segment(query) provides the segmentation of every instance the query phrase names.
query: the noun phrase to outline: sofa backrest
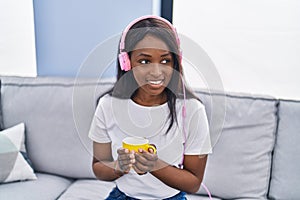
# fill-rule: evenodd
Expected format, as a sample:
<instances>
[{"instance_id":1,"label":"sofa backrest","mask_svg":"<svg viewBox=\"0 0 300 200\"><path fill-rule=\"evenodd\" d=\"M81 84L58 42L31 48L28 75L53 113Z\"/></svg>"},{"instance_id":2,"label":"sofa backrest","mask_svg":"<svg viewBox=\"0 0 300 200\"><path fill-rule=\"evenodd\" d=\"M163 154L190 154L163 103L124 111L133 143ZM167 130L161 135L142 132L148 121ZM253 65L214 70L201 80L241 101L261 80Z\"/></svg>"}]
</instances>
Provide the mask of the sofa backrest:
<instances>
[{"instance_id":1,"label":"sofa backrest","mask_svg":"<svg viewBox=\"0 0 300 200\"><path fill-rule=\"evenodd\" d=\"M209 119L212 114L212 108L219 105L212 105L211 99L220 96L225 96L226 105L224 122L222 126L222 131L216 144L213 149L213 153L209 156L203 181L213 195L222 199L266 199L268 194L270 175L271 171L272 153L274 147L277 122L277 100L272 97L247 94L237 94L233 93L219 94L208 94L200 91L196 94L201 98L205 105ZM203 187L198 193L203 194L207 194ZM223 109L217 109L218 112ZM222 122L222 120L217 121Z\"/></svg>"},{"instance_id":2,"label":"sofa backrest","mask_svg":"<svg viewBox=\"0 0 300 200\"><path fill-rule=\"evenodd\" d=\"M274 151L272 166L272 170L269 196L273 199L300 199L300 101L284 100L280 100L279 105L279 113L278 129Z\"/></svg>"},{"instance_id":3,"label":"sofa backrest","mask_svg":"<svg viewBox=\"0 0 300 200\"><path fill-rule=\"evenodd\" d=\"M88 139L87 135L92 118L95 110L97 95L102 93L107 90L112 86L112 82L107 81L100 84L95 80L77 80L70 78L53 78L41 77L35 78L13 77L0 77L2 81L2 85L1 94L4 126L9 127L21 122L25 122L26 136L26 144L28 155L31 160L35 171L55 174L73 178L95 178L91 169L92 157L92 142Z\"/></svg>"}]
</instances>

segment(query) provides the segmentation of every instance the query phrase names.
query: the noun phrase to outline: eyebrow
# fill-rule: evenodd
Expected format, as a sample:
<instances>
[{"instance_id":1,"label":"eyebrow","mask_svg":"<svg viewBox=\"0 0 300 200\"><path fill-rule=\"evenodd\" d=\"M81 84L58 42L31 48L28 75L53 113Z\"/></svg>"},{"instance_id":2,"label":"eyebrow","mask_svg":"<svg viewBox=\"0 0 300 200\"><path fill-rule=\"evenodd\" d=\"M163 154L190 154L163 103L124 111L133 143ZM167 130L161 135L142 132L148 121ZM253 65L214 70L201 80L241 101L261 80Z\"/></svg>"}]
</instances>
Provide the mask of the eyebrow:
<instances>
[{"instance_id":1,"label":"eyebrow","mask_svg":"<svg viewBox=\"0 0 300 200\"><path fill-rule=\"evenodd\" d=\"M151 55L144 53L140 53L138 56L138 57L142 56L149 57L153 57ZM161 55L161 57L165 57L171 55L169 52L168 53Z\"/></svg>"},{"instance_id":2,"label":"eyebrow","mask_svg":"<svg viewBox=\"0 0 300 200\"><path fill-rule=\"evenodd\" d=\"M161 55L161 57L165 57L171 55L171 53L169 51L168 53Z\"/></svg>"}]
</instances>

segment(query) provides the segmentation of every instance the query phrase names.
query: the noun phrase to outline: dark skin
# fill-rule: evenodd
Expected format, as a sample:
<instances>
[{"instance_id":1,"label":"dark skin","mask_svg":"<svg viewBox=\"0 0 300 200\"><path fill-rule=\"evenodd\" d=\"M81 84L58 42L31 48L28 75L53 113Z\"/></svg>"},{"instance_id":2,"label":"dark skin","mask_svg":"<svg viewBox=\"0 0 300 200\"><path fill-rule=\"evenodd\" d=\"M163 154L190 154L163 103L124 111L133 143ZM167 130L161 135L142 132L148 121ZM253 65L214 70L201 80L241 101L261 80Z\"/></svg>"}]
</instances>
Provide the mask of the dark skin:
<instances>
[{"instance_id":1,"label":"dark skin","mask_svg":"<svg viewBox=\"0 0 300 200\"><path fill-rule=\"evenodd\" d=\"M97 178L101 180L108 181L113 181L121 176L126 175L129 171L131 166L137 173L142 174L149 172L154 176L169 186L177 189L183 191L190 193L194 193L198 191L203 178L204 173L207 159L207 155L197 156L199 155L184 155L184 168L180 169L172 166L157 158L157 155L152 152L148 152L141 149L140 148L140 152L136 153L131 152L127 149L119 149L119 157L118 161L114 161L111 154L111 143L98 143L94 142L94 149L93 170ZM135 158L130 158L131 154L135 156ZM116 171L114 168L116 163Z\"/></svg>"},{"instance_id":2,"label":"dark skin","mask_svg":"<svg viewBox=\"0 0 300 200\"><path fill-rule=\"evenodd\" d=\"M117 150L118 158L115 162L112 156L111 143L99 143L93 142L94 157L93 162L93 171L98 179L106 181L112 181L122 176L126 176L130 169L134 169L137 173L141 175L146 173L150 173L168 186L189 193L194 193L199 190L203 177L207 160L207 155L184 155L183 169L176 168L158 158L157 154L153 153L152 148L147 151L140 149L136 152L121 148ZM131 55L131 63L134 76L140 86L133 100L138 104L145 106L150 106L161 105L167 101L164 91L170 80L172 75L174 62L166 44L161 40L152 36L147 36L137 44L135 49ZM158 48L148 48L154 46Z\"/></svg>"}]
</instances>

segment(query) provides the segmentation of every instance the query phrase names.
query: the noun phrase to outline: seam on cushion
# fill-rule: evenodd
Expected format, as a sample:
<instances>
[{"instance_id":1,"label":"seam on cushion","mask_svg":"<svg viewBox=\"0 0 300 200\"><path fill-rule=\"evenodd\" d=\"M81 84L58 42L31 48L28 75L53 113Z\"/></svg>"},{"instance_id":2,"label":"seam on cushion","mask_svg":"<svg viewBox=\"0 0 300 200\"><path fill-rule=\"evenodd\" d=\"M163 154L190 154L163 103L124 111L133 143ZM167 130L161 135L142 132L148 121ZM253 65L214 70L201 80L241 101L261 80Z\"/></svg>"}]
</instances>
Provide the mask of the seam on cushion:
<instances>
[{"instance_id":1,"label":"seam on cushion","mask_svg":"<svg viewBox=\"0 0 300 200\"><path fill-rule=\"evenodd\" d=\"M275 147L277 143L278 135L278 130L280 118L279 113L280 100L277 100L276 103L276 110L275 114L276 120L276 126L274 132L274 139L273 148L271 153L270 164L271 164L269 176L268 181L269 181L268 185L267 196L268 199L271 199L269 195L271 186L271 181L272 177L273 167L274 158L276 155L275 151Z\"/></svg>"},{"instance_id":2,"label":"seam on cushion","mask_svg":"<svg viewBox=\"0 0 300 200\"><path fill-rule=\"evenodd\" d=\"M66 192L75 182L76 180L77 179L73 180L74 181L70 183L68 187L67 187L59 194L55 200L59 200Z\"/></svg>"},{"instance_id":3,"label":"seam on cushion","mask_svg":"<svg viewBox=\"0 0 300 200\"><path fill-rule=\"evenodd\" d=\"M33 83L2 83L2 86L21 86L19 87L25 86L29 87L50 86L60 86L64 87L77 86L83 86L102 85L113 85L114 83L115 82L106 81L108 82L84 83ZM247 96L247 94L240 94L246 96L241 96L233 94L230 94L226 92L223 94L215 92L209 92L201 91L197 89L193 90L197 93L200 93L208 95L223 96L234 98L245 99L249 99L262 100L273 101L277 99L273 97L259 97ZM281 100L286 101L291 101L300 102L300 101L292 100L285 100L281 99Z\"/></svg>"},{"instance_id":4,"label":"seam on cushion","mask_svg":"<svg viewBox=\"0 0 300 200\"><path fill-rule=\"evenodd\" d=\"M60 86L65 87L80 86L84 86L101 85L111 85L114 83L110 82L101 82L97 83L65 83L2 83L2 86L8 86L25 87L35 87L46 86L44 87L51 86Z\"/></svg>"},{"instance_id":5,"label":"seam on cushion","mask_svg":"<svg viewBox=\"0 0 300 200\"><path fill-rule=\"evenodd\" d=\"M269 97L259 97L258 93L256 97L256 95L252 96L246 96L250 94L248 94L244 93L246 94L239 94L241 95L240 97L237 93L236 95L234 94L230 94L230 92L219 93L215 92L207 92L198 90L194 90L196 94L197 93L203 94L207 95L216 96L223 96L233 98L242 99L246 99L261 100L272 101L276 101L279 99L275 99L277 98L271 96Z\"/></svg>"},{"instance_id":6,"label":"seam on cushion","mask_svg":"<svg viewBox=\"0 0 300 200\"><path fill-rule=\"evenodd\" d=\"M280 101L287 102L296 103L300 103L300 100L284 99L279 99Z\"/></svg>"}]
</instances>

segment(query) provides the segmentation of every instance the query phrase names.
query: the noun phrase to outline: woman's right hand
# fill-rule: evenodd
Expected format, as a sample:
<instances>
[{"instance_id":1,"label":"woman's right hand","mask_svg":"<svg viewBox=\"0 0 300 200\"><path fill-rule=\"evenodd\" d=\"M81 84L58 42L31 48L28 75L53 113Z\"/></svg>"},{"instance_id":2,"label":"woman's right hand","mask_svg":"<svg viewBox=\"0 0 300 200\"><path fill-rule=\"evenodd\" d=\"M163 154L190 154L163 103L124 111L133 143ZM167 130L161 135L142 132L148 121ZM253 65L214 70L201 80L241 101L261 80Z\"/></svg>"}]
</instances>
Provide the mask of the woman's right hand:
<instances>
[{"instance_id":1,"label":"woman's right hand","mask_svg":"<svg viewBox=\"0 0 300 200\"><path fill-rule=\"evenodd\" d=\"M134 151L130 151L127 149L121 148L117 150L118 156L118 158L116 168L115 170L118 170L125 174L128 173L135 162L135 158Z\"/></svg>"}]
</instances>

